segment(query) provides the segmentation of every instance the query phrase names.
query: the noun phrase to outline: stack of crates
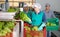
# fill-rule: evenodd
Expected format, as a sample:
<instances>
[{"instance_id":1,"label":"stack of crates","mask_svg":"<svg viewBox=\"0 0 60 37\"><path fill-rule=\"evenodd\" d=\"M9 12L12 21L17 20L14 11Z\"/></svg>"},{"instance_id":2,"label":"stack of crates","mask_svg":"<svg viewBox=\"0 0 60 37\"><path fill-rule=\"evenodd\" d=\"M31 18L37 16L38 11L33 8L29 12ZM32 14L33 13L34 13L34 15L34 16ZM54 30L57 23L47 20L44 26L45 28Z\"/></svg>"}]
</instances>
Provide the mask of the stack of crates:
<instances>
[{"instance_id":1,"label":"stack of crates","mask_svg":"<svg viewBox=\"0 0 60 37\"><path fill-rule=\"evenodd\" d=\"M24 37L46 37L46 28L45 28L41 31L37 31L27 30L24 28ZM32 26L27 23L24 23L24 27L25 26L31 27Z\"/></svg>"}]
</instances>

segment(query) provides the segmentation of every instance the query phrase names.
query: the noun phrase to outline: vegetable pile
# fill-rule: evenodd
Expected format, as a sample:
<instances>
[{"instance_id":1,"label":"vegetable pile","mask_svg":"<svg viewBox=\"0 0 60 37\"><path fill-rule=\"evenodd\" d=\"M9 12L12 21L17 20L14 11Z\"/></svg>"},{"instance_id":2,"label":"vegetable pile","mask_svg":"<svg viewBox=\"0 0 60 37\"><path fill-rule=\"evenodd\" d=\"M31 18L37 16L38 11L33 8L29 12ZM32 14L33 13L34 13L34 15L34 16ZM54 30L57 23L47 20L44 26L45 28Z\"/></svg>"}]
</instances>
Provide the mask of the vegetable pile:
<instances>
[{"instance_id":1,"label":"vegetable pile","mask_svg":"<svg viewBox=\"0 0 60 37\"><path fill-rule=\"evenodd\" d=\"M54 23L47 22L47 24L45 25L50 26L56 26L56 24Z\"/></svg>"},{"instance_id":2,"label":"vegetable pile","mask_svg":"<svg viewBox=\"0 0 60 37\"><path fill-rule=\"evenodd\" d=\"M14 8L10 7L7 11L8 12L16 12L16 8Z\"/></svg>"},{"instance_id":3,"label":"vegetable pile","mask_svg":"<svg viewBox=\"0 0 60 37\"><path fill-rule=\"evenodd\" d=\"M0 21L0 36L4 36L8 33L12 32L11 28L12 29L13 29L15 25L13 21Z\"/></svg>"},{"instance_id":4,"label":"vegetable pile","mask_svg":"<svg viewBox=\"0 0 60 37\"><path fill-rule=\"evenodd\" d=\"M28 15L23 12L19 12L21 13L16 14L15 19L18 18L21 20L28 22L31 22L31 19L27 16Z\"/></svg>"},{"instance_id":5,"label":"vegetable pile","mask_svg":"<svg viewBox=\"0 0 60 37\"><path fill-rule=\"evenodd\" d=\"M31 19L23 12L20 13L20 18L21 20L31 22Z\"/></svg>"}]
</instances>

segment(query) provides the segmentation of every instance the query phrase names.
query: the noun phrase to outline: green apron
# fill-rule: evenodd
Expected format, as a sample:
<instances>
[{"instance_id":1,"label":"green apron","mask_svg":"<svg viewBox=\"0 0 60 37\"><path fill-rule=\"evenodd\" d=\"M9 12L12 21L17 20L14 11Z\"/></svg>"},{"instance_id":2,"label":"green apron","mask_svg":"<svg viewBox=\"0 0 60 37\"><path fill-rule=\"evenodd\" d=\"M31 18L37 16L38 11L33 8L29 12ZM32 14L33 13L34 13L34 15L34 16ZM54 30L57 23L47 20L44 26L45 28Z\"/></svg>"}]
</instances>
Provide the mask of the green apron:
<instances>
[{"instance_id":1,"label":"green apron","mask_svg":"<svg viewBox=\"0 0 60 37\"><path fill-rule=\"evenodd\" d=\"M39 14L37 14L34 12L32 12L31 18L32 22L32 26L40 26L42 22L43 16L43 12L41 11L40 10Z\"/></svg>"}]
</instances>

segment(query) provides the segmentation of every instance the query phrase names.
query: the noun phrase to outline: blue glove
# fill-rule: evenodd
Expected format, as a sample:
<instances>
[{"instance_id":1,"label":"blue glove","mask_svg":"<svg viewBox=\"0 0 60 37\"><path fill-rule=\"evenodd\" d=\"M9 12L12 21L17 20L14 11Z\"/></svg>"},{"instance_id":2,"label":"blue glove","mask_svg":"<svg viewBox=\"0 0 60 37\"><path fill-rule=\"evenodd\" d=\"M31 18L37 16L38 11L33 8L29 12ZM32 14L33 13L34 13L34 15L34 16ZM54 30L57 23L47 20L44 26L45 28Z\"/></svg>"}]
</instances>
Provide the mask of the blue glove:
<instances>
[{"instance_id":1,"label":"blue glove","mask_svg":"<svg viewBox=\"0 0 60 37\"><path fill-rule=\"evenodd\" d=\"M39 26L38 31L42 31L43 29L43 27L40 27Z\"/></svg>"},{"instance_id":2,"label":"blue glove","mask_svg":"<svg viewBox=\"0 0 60 37\"><path fill-rule=\"evenodd\" d=\"M41 23L43 24L38 28L38 31L42 31L44 26L46 26L45 23Z\"/></svg>"}]
</instances>

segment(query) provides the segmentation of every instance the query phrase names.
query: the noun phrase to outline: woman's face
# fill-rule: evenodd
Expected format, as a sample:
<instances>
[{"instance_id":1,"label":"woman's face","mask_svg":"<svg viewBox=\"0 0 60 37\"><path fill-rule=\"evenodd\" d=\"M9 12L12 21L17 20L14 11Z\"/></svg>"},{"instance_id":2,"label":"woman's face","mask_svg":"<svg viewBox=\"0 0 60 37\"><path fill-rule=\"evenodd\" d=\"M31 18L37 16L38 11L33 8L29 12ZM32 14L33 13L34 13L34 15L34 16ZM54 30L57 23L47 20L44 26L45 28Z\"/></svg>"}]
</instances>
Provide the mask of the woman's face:
<instances>
[{"instance_id":1,"label":"woman's face","mask_svg":"<svg viewBox=\"0 0 60 37\"><path fill-rule=\"evenodd\" d=\"M24 9L23 7L24 11L28 11L28 7L24 7Z\"/></svg>"},{"instance_id":2,"label":"woman's face","mask_svg":"<svg viewBox=\"0 0 60 37\"><path fill-rule=\"evenodd\" d=\"M37 13L39 13L40 9L36 7L35 6L34 11Z\"/></svg>"}]
</instances>

